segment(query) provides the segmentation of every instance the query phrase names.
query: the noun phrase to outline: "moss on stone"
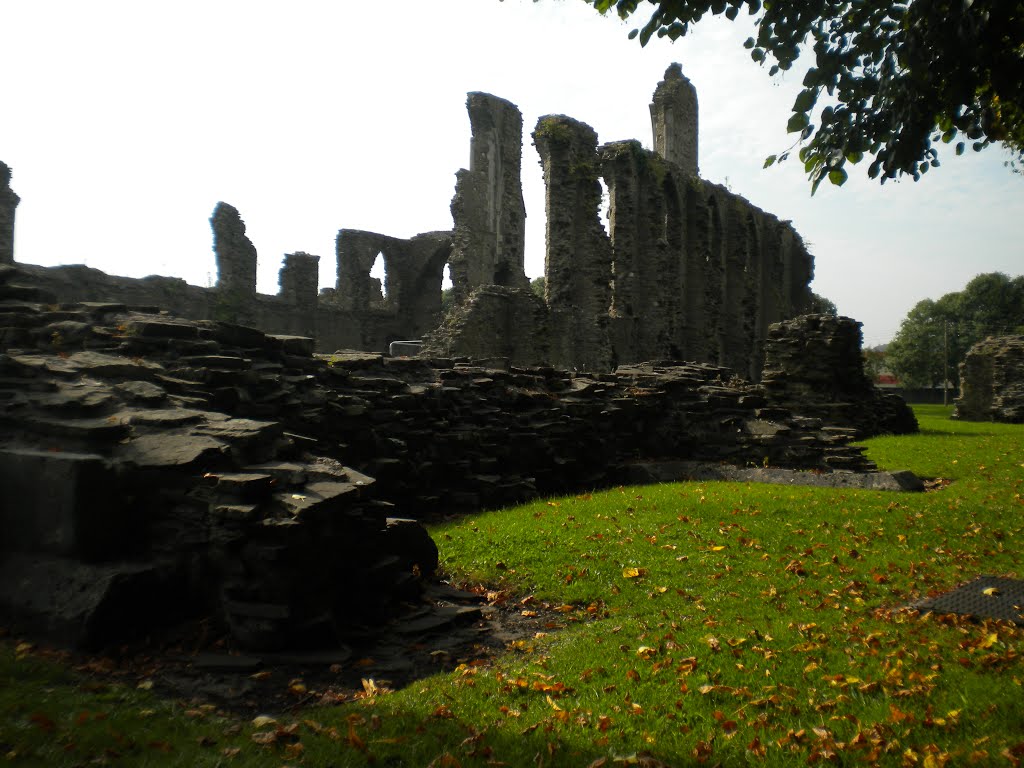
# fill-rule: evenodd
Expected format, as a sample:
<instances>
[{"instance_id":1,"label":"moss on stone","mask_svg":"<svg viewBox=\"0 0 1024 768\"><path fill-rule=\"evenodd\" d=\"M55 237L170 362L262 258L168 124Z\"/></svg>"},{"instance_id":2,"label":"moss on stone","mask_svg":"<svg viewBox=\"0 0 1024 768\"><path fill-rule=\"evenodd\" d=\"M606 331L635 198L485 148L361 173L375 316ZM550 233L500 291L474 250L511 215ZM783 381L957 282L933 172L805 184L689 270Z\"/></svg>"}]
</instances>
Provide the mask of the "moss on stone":
<instances>
[{"instance_id":1,"label":"moss on stone","mask_svg":"<svg viewBox=\"0 0 1024 768\"><path fill-rule=\"evenodd\" d=\"M565 119L558 116L549 116L540 119L533 134L535 140L540 139L545 139L553 143L568 144L574 139L574 133L570 126L566 124Z\"/></svg>"}]
</instances>

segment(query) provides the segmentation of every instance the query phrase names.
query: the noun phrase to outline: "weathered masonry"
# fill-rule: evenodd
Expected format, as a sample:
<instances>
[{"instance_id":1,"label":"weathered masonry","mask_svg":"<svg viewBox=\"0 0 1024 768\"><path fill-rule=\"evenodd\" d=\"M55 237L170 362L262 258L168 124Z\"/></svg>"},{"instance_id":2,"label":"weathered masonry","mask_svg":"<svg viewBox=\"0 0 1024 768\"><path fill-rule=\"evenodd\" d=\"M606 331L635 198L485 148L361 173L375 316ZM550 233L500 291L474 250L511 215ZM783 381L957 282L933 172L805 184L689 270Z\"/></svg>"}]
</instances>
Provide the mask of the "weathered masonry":
<instances>
[{"instance_id":1,"label":"weathered masonry","mask_svg":"<svg viewBox=\"0 0 1024 768\"><path fill-rule=\"evenodd\" d=\"M859 326L852 320L812 316L773 327L767 348L770 361L802 360L789 376L768 370L761 385L739 380L730 369L708 364L648 363L620 367L613 373L587 373L353 352L317 356L311 338L268 334L243 326L130 308L119 302L57 303L26 269L0 264L0 531L0 621L16 616L63 639L101 645L185 616L208 615L242 647L257 650L347 642L416 601L421 583L437 567L438 551L416 519L632 482L685 477L683 463L808 469L839 482L867 470L874 488L888 481L850 440L864 436L862 424L835 423L851 410L878 411L851 384L866 381L858 350L844 363L843 352L859 342Z\"/></svg>"},{"instance_id":2,"label":"weathered masonry","mask_svg":"<svg viewBox=\"0 0 1024 768\"><path fill-rule=\"evenodd\" d=\"M269 332L314 337L321 352L344 348L383 352L393 340L426 338L430 355L506 358L515 365L552 365L565 369L608 371L619 365L659 359L688 360L726 366L755 380L760 376L768 325L800 315L809 305L813 260L794 228L720 186L698 177L696 92L675 63L655 91L651 106L654 152L631 140L600 145L594 129L561 114L541 118L532 134L546 182L545 296L535 296L525 271L525 214L521 178L523 120L515 104L485 93L471 93L466 100L472 129L469 169L459 170L451 207L454 229L402 239L351 229L338 231L336 287L317 291L319 256L299 252L284 256L278 296L261 295L256 290L257 254L237 209L220 202L211 217L218 275L215 288L199 288L176 278L153 276L139 280L109 276L83 266L28 268L62 302L117 299L128 304L159 306L188 317L244 323ZM10 170L0 165L0 263L13 263L14 211L19 199L9 187ZM452 310L442 312L442 281L447 266L452 282ZM609 206L607 229L601 222L604 182ZM387 271L383 282L370 274L379 259Z\"/></svg>"},{"instance_id":3,"label":"weathered masonry","mask_svg":"<svg viewBox=\"0 0 1024 768\"><path fill-rule=\"evenodd\" d=\"M596 132L586 124L560 114L540 118L533 135L546 182L546 255L544 303L516 288L514 279L492 281L498 288L482 287L456 310L430 342L434 351L480 357L507 356L515 363L550 363L563 368L606 370L618 365L657 359L693 360L727 366L746 376L758 379L764 357L764 341L770 324L799 315L809 306L813 261L795 229L725 189L697 177L697 102L695 90L676 65L671 66L655 92L651 109L655 151L645 150L637 140L599 145ZM601 224L602 179L609 195L608 231ZM501 177L498 169L491 168L490 178Z\"/></svg>"},{"instance_id":4,"label":"weathered masonry","mask_svg":"<svg viewBox=\"0 0 1024 768\"><path fill-rule=\"evenodd\" d=\"M996 337L990 337L973 345L960 365L961 393L955 402L954 418L969 421L992 421L1008 423L1024 423L1024 335L1011 335Z\"/></svg>"},{"instance_id":5,"label":"weathered masonry","mask_svg":"<svg viewBox=\"0 0 1024 768\"><path fill-rule=\"evenodd\" d=\"M11 172L8 166L0 161L0 264L12 264L14 260L14 232L15 210L21 199L13 191L10 186Z\"/></svg>"}]
</instances>

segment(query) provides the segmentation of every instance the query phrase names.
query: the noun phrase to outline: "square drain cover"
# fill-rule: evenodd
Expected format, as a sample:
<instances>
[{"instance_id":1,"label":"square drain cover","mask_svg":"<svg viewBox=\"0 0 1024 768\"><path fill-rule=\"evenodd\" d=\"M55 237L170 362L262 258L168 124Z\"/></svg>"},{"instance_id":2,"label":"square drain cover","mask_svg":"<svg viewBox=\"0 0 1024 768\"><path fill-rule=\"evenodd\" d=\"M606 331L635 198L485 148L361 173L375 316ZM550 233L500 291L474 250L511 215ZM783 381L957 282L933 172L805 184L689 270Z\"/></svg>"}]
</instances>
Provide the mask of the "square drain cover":
<instances>
[{"instance_id":1,"label":"square drain cover","mask_svg":"<svg viewBox=\"0 0 1024 768\"><path fill-rule=\"evenodd\" d=\"M915 603L909 607L921 612L950 613L981 618L987 618L1011 621L1020 626L1024 626L1024 580L1012 579L994 576L981 576L975 580L945 594Z\"/></svg>"}]
</instances>

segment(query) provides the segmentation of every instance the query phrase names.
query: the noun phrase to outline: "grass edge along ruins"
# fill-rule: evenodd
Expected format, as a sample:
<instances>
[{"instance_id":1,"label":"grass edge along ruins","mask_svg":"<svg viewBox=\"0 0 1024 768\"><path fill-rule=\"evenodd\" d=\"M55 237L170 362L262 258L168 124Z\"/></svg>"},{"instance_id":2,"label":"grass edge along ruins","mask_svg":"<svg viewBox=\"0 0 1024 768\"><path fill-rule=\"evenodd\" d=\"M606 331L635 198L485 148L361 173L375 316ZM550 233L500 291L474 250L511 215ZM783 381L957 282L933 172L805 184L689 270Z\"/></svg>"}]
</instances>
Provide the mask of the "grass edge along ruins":
<instances>
[{"instance_id":1,"label":"grass edge along ruins","mask_svg":"<svg viewBox=\"0 0 1024 768\"><path fill-rule=\"evenodd\" d=\"M663 359L688 360L726 366L755 381L760 377L768 326L808 311L814 262L795 229L723 187L700 179L697 162L697 96L678 64L672 64L657 87L650 106L655 150L647 150L635 139L599 145L596 132L586 124L559 114L540 118L532 136L541 159L546 187L545 290L543 300L531 292L524 266L525 216L521 179L523 123L517 106L486 93L469 93L467 103L472 130L469 168L458 171L452 210L454 229L402 239L345 228L337 234L337 287L318 291L318 256L298 252L285 255L276 297L256 293L256 252L237 209L219 202L211 219L218 274L217 286L203 289L172 277L123 278L78 265L47 268L24 265L61 302L117 299L129 304L158 306L189 318L227 320L274 333L311 336L321 352L344 348L383 352L394 339L426 339L426 349L434 355L508 359L513 365L548 365L567 370L611 371L616 365ZM0 186L0 263L14 263L13 228L18 198L10 188L10 171L4 166ZM441 285L446 264L453 284L453 310L443 315ZM607 231L601 223L602 179L610 201ZM379 255L386 266L385 286L369 274Z\"/></svg>"}]
</instances>

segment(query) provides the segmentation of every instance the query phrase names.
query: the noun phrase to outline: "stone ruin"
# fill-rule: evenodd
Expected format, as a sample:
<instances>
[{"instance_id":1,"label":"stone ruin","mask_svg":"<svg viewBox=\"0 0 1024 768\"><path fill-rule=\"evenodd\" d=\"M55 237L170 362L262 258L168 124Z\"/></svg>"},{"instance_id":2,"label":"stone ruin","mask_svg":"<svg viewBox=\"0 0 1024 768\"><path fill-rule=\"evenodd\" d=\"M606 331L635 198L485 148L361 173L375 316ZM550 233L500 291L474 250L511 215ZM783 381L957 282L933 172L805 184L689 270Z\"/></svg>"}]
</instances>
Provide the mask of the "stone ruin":
<instances>
[{"instance_id":1,"label":"stone ruin","mask_svg":"<svg viewBox=\"0 0 1024 768\"><path fill-rule=\"evenodd\" d=\"M152 307L129 307L122 303L59 303L24 269L0 266L0 487L0 527L0 612L86 644L109 642L183 616L210 615L244 648L263 649L341 642L406 610L437 566L437 551L417 519L620 484L637 476L633 468L680 460L813 470L815 475L875 470L852 440L858 431L797 414L728 369L708 364L652 363L621 366L613 373L584 374L545 367L483 366L467 360L388 357L375 353L314 354L312 338L276 335L220 321L182 319Z\"/></svg>"},{"instance_id":2,"label":"stone ruin","mask_svg":"<svg viewBox=\"0 0 1024 768\"><path fill-rule=\"evenodd\" d=\"M859 325L850 319L810 316L779 324L808 304L812 261L793 228L696 175L696 96L676 65L672 66L652 103L655 152L629 141L598 146L594 130L563 115L541 118L534 134L547 181L546 296L535 296L524 271L524 212L520 180L522 118L514 105L486 94L470 94L471 167L458 173L452 232L426 233L407 240L353 230L339 231L337 288L317 292L318 255L286 255L277 296L260 296L255 287L256 253L237 210L221 202L212 217L219 283L209 290L167 277L119 278L80 266L46 268L13 264L14 196L6 166L0 166L0 477L0 612L85 645L112 642L183 616L209 615L245 649L340 643L408 609L436 568L439 553L418 520L650 478L680 477L680 462L812 470L815 477L878 472L851 440L884 431L916 430L912 415L875 395L862 371ZM418 358L382 355L390 340L423 336L428 345ZM441 323L441 274L450 266L455 307ZM610 196L609 231L600 226L601 178ZM379 255L388 267L384 286L368 274Z\"/></svg>"},{"instance_id":3,"label":"stone ruin","mask_svg":"<svg viewBox=\"0 0 1024 768\"><path fill-rule=\"evenodd\" d=\"M20 201L19 196L10 188L11 176L10 168L4 163L0 161L0 265L14 263L14 229L16 208Z\"/></svg>"},{"instance_id":4,"label":"stone ruin","mask_svg":"<svg viewBox=\"0 0 1024 768\"><path fill-rule=\"evenodd\" d=\"M805 315L770 326L765 346L766 356L761 384L770 403L786 407L825 424L853 429L859 439L881 434L904 434L916 432L919 426L911 409L900 396L875 388L863 365L861 324L849 318L826 315Z\"/></svg>"},{"instance_id":5,"label":"stone ruin","mask_svg":"<svg viewBox=\"0 0 1024 768\"><path fill-rule=\"evenodd\" d=\"M768 325L800 314L810 305L813 260L793 228L720 186L700 180L697 174L697 103L695 91L677 64L670 67L655 92L651 109L655 151L644 150L637 140L599 145L596 132L584 123L559 115L541 117L532 135L541 159L546 187L546 236L545 293L542 302L525 289L522 269L506 272L510 258L486 285L474 285L474 291L428 339L427 349L434 354L508 358L518 364L549 364L568 369L607 371L618 365L657 359L686 359L727 366L756 381L760 374ZM508 141L520 146L517 132L490 135L491 156L508 157ZM505 185L495 198L518 212L518 186ZM609 195L608 230L601 223L602 179ZM508 176L501 164L487 178ZM452 205L459 233L459 207ZM506 113L512 106L494 99Z\"/></svg>"},{"instance_id":6,"label":"stone ruin","mask_svg":"<svg viewBox=\"0 0 1024 768\"><path fill-rule=\"evenodd\" d=\"M532 294L525 270L525 215L521 179L523 123L517 106L487 93L470 93L467 102L472 131L469 170L459 170L452 207L454 230L401 238L342 228L337 235L335 288L317 291L319 257L301 252L285 255L276 297L256 292L256 252L237 209L219 202L211 219L218 275L216 288L199 288L174 278L152 276L139 280L109 276L83 266L25 267L62 302L104 301L113 296L128 304L159 306L182 316L253 325L267 332L313 337L319 351L350 349L384 352L392 341L425 338L429 355L508 359L512 364L607 372L619 365L659 359L691 360L729 367L755 381L760 375L769 324L797 316L809 306L813 260L793 228L721 186L702 181L697 174L697 97L678 64L670 66L651 103L654 152L631 140L599 145L594 129L560 114L541 118L532 134L547 184L545 290L543 300ZM13 263L14 196L5 165L0 192L0 263ZM443 317L440 289L446 264L450 271L454 309ZM602 182L606 185L609 207L607 231L601 222ZM369 274L379 256L386 267L384 285Z\"/></svg>"},{"instance_id":7,"label":"stone ruin","mask_svg":"<svg viewBox=\"0 0 1024 768\"><path fill-rule=\"evenodd\" d=\"M953 418L971 421L991 421L1009 423L1024 423L1024 334L988 338L973 345L960 365L961 392L955 403Z\"/></svg>"}]
</instances>

